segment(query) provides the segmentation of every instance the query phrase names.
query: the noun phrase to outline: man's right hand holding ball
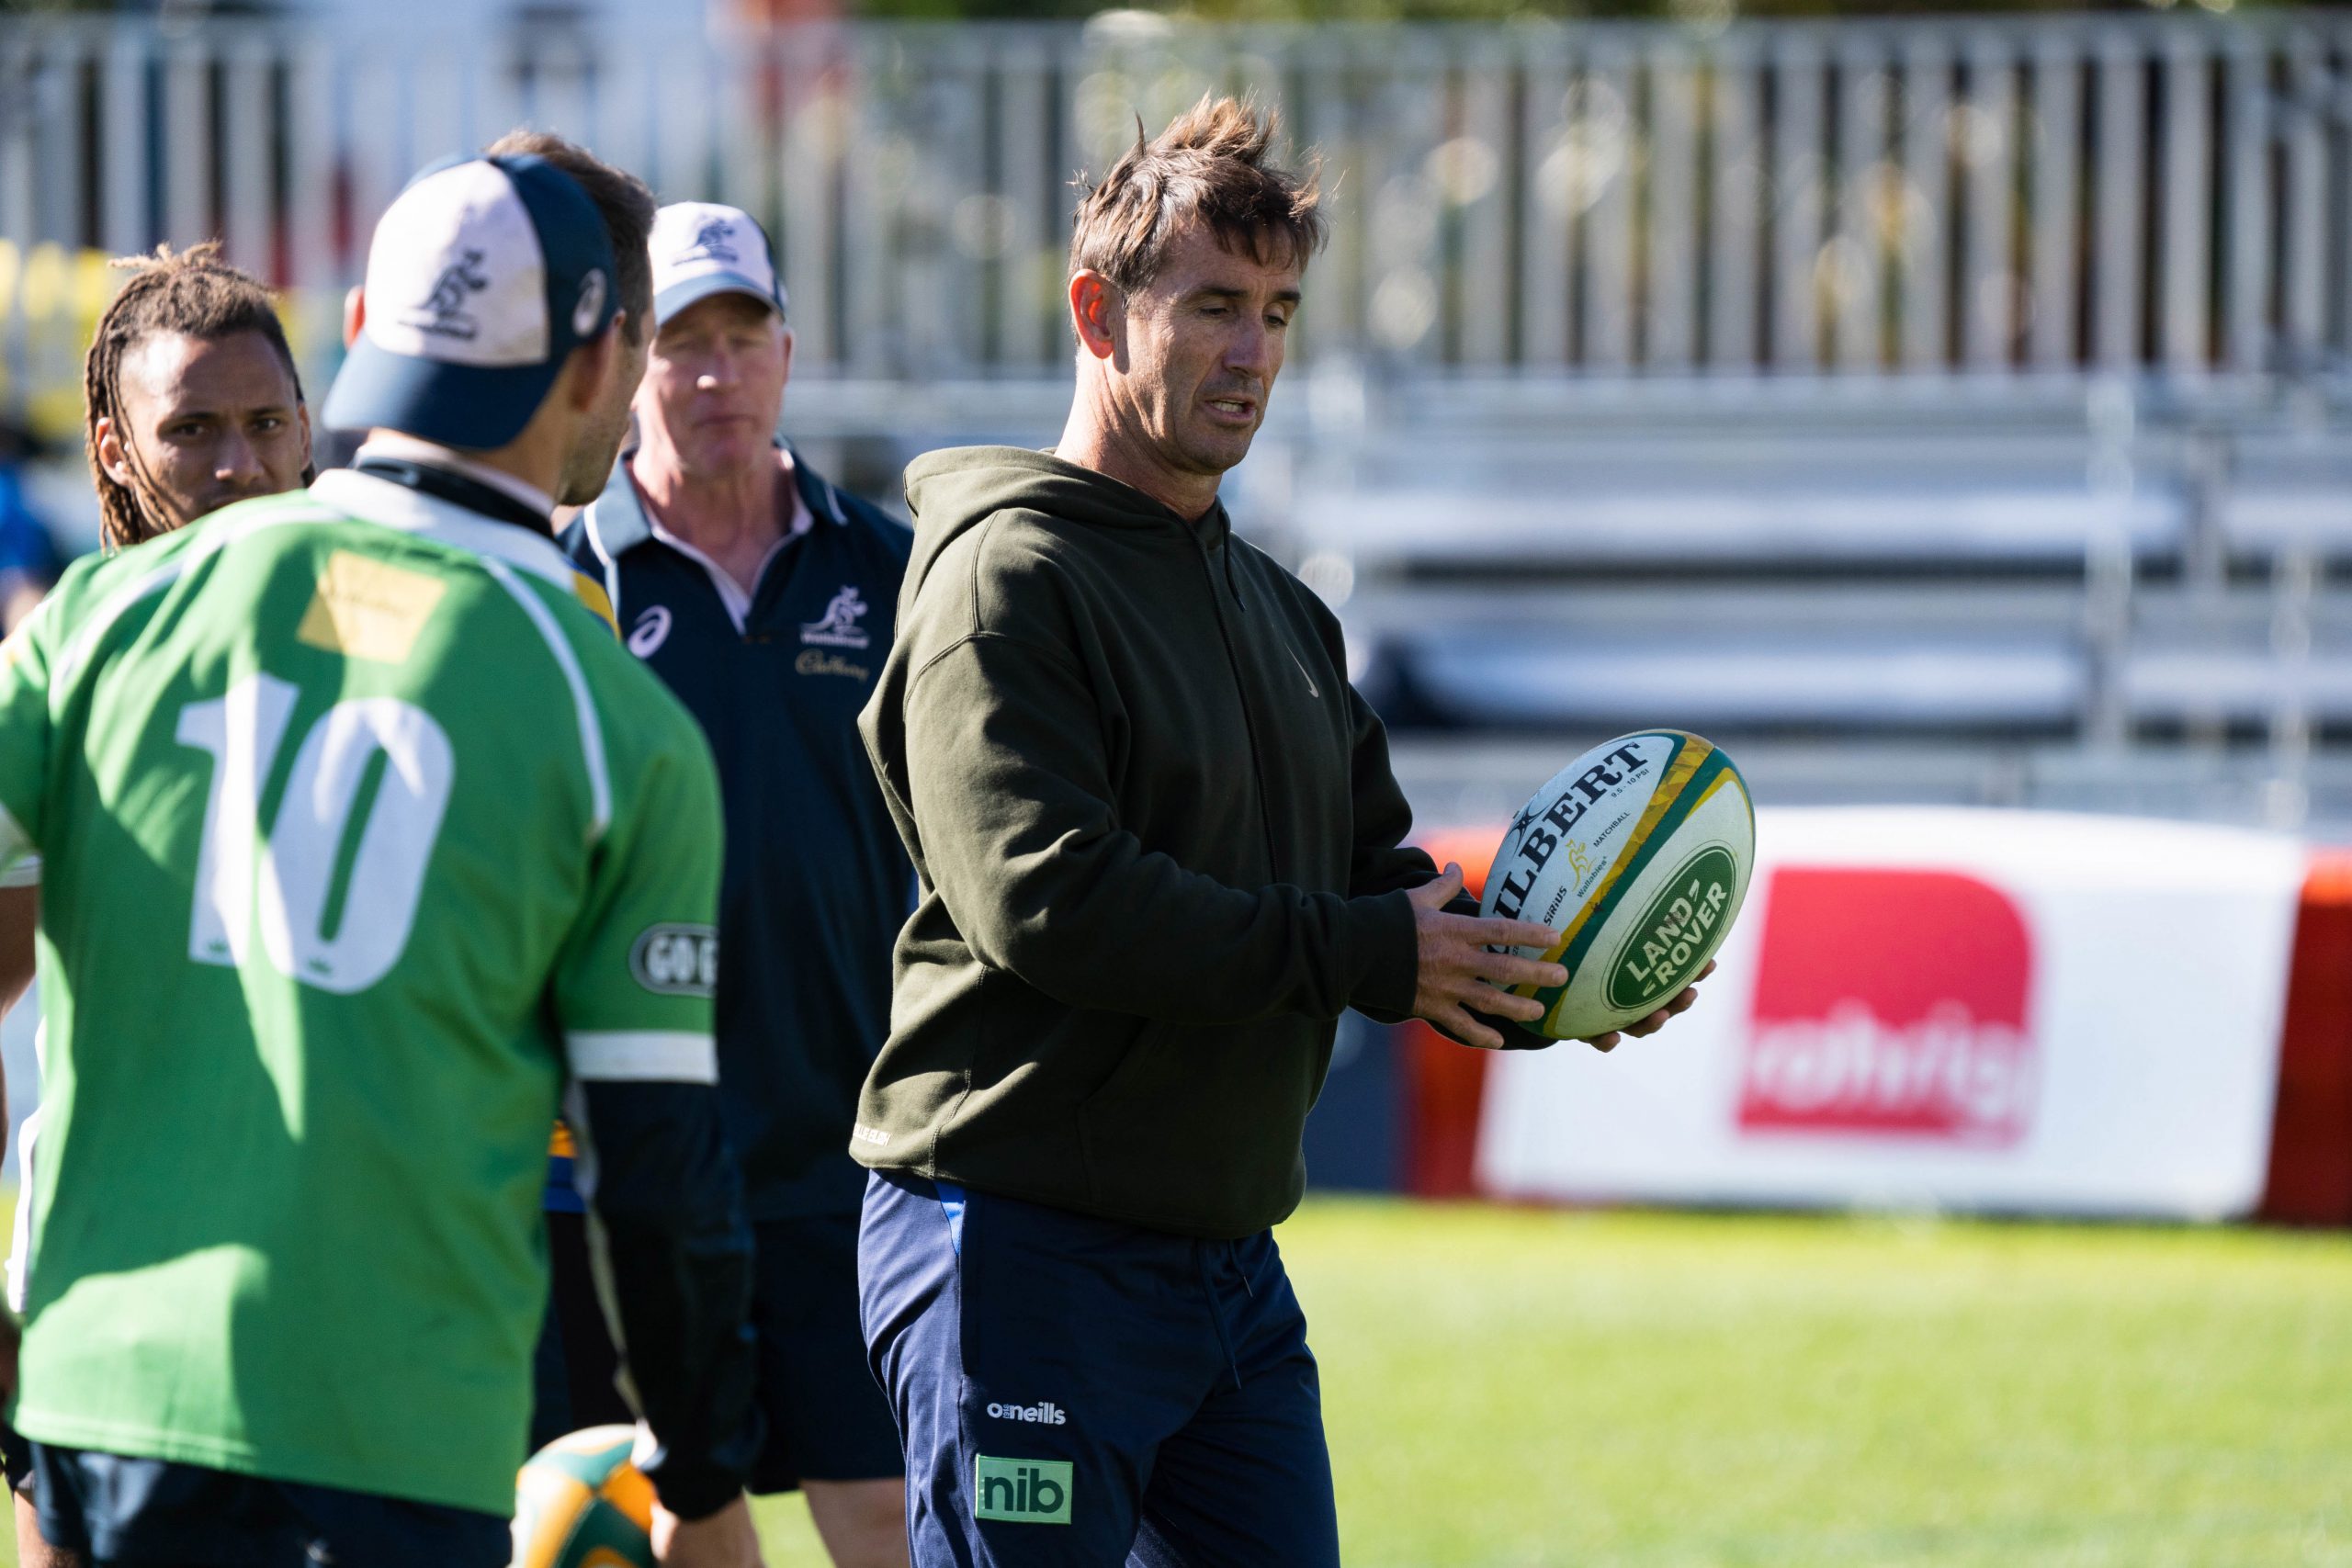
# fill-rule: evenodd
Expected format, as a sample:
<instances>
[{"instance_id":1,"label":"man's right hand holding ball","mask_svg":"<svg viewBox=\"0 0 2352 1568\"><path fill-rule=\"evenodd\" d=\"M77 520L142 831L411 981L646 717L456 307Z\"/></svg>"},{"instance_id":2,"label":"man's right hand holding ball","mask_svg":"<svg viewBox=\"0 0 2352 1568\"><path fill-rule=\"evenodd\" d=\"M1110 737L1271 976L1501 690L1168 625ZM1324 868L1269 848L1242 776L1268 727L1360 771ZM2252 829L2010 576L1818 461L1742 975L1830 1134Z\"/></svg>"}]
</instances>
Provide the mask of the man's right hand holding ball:
<instances>
[{"instance_id":1,"label":"man's right hand holding ball","mask_svg":"<svg viewBox=\"0 0 2352 1568\"><path fill-rule=\"evenodd\" d=\"M1475 1015L1484 1013L1532 1027L1540 1023L1547 1010L1543 1001L1498 988L1526 984L1551 988L1567 983L1566 966L1492 948L1530 948L1547 952L1559 943L1563 933L1537 922L1452 913L1446 907L1464 895L1464 878L1459 863L1449 863L1438 878L1411 892L1419 936L1419 969L1413 1013L1464 1044L1485 1049L1503 1049L1510 1043ZM1587 1043L1605 1053L1624 1036L1647 1037L1696 1002L1695 983L1657 1010L1623 1030L1589 1038ZM1712 960L1696 978L1702 981L1716 968Z\"/></svg>"}]
</instances>

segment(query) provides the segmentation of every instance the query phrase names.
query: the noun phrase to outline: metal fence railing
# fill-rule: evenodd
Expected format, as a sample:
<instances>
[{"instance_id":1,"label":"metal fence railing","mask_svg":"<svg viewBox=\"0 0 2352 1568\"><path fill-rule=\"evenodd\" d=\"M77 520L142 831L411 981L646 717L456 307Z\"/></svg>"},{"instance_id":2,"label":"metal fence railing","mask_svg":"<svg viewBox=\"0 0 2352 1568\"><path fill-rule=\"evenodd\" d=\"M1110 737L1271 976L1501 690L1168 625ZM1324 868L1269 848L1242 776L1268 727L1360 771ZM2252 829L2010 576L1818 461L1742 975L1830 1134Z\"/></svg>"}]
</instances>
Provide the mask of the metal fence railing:
<instances>
[{"instance_id":1,"label":"metal fence railing","mask_svg":"<svg viewBox=\"0 0 2352 1568\"><path fill-rule=\"evenodd\" d=\"M1208 30L1122 15L1089 27L821 25L675 41L542 22L467 39L251 21L167 30L150 19L0 17L0 399L55 393L59 363L44 324L85 321L107 284L75 255L209 237L290 289L298 333L330 354L334 296L356 276L372 220L413 167L526 120L568 132L648 175L664 197L717 197L751 208L779 237L807 371L868 380L1049 375L1066 355L1060 301L1071 176L1211 87L1254 91L1325 154L1335 219L1330 252L1315 265L1299 351L1394 368L1594 378L1816 375L1962 378L2116 373L2178 379L2323 376L2352 358L2352 18L2321 10L2250 16L2054 17L1738 25L1713 32L1655 25Z\"/></svg>"}]
</instances>

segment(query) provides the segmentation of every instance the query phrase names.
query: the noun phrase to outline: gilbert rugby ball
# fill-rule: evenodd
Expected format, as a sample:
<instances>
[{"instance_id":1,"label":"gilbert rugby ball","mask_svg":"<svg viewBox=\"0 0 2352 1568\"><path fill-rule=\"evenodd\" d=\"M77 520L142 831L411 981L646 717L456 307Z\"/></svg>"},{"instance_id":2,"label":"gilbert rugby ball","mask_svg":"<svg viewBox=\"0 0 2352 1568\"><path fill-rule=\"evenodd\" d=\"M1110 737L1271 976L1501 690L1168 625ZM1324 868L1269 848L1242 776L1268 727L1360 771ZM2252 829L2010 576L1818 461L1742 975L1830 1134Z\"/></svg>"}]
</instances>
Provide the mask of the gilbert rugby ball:
<instances>
[{"instance_id":1,"label":"gilbert rugby ball","mask_svg":"<svg viewBox=\"0 0 2352 1568\"><path fill-rule=\"evenodd\" d=\"M637 1428L617 1425L578 1430L549 1444L523 1465L518 1479L512 1568L654 1568L650 1534L655 1495L652 1484L631 1461Z\"/></svg>"},{"instance_id":2,"label":"gilbert rugby ball","mask_svg":"<svg viewBox=\"0 0 2352 1568\"><path fill-rule=\"evenodd\" d=\"M1570 976L1563 987L1517 986L1514 992L1544 1000L1550 1010L1532 1029L1556 1039L1588 1038L1636 1022L1679 993L1719 950L1747 894L1754 860L1753 807L1744 779L1726 755L1702 738L1677 730L1652 730L1619 737L1579 756L1531 798L1507 831L1485 882L1482 915L1537 921L1566 931L1562 942L1548 952L1513 951L1564 964Z\"/></svg>"}]
</instances>

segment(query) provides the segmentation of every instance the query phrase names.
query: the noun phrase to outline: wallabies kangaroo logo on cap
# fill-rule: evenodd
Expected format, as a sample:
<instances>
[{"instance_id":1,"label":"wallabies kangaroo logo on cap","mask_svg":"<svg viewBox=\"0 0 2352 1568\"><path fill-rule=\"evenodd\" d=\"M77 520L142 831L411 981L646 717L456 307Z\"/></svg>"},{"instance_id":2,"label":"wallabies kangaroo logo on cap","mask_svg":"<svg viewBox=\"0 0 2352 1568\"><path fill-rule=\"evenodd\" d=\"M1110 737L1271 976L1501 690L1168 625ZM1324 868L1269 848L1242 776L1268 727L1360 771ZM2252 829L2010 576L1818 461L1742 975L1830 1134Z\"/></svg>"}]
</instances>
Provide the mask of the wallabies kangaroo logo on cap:
<instances>
[{"instance_id":1,"label":"wallabies kangaroo logo on cap","mask_svg":"<svg viewBox=\"0 0 2352 1568\"><path fill-rule=\"evenodd\" d=\"M733 224L725 219L713 219L704 222L695 232L694 245L686 254L687 258L705 257L731 264L739 258L732 245Z\"/></svg>"},{"instance_id":2,"label":"wallabies kangaroo logo on cap","mask_svg":"<svg viewBox=\"0 0 2352 1568\"><path fill-rule=\"evenodd\" d=\"M485 290L491 281L481 269L486 254L481 250L469 248L461 253L459 259L443 269L419 309L403 313L401 322L425 333L468 342L479 335L479 323L462 309L469 295Z\"/></svg>"}]
</instances>

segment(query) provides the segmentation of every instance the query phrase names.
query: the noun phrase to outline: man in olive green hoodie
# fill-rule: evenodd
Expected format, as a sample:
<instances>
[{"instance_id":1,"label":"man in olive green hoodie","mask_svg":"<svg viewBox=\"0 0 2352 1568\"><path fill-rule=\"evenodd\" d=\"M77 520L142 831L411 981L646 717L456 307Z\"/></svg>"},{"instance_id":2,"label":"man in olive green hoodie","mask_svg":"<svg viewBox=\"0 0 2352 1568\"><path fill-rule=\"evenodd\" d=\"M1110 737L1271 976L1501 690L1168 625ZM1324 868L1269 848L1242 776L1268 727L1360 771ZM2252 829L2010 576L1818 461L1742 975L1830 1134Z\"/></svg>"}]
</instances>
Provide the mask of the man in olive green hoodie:
<instances>
[{"instance_id":1,"label":"man in olive green hoodie","mask_svg":"<svg viewBox=\"0 0 2352 1568\"><path fill-rule=\"evenodd\" d=\"M1078 400L1055 453L987 447L932 454L909 469L917 531L893 649L860 726L922 886L898 944L891 1034L865 1086L852 1151L871 1169L859 1255L865 1332L905 1446L915 1564L1336 1564L1337 1531L1315 1363L1271 1231L1303 1191L1302 1124L1325 1076L1339 1013L1424 1017L1471 1045L1548 1044L1519 1028L1543 1008L1487 985L1563 980L1559 967L1489 949L1555 944L1550 928L1461 913L1462 874L1401 844L1410 824L1378 720L1348 684L1340 627L1310 590L1232 534L1216 489L1259 428L1321 224L1315 186L1268 161L1272 125L1237 102L1204 100L1149 144L1140 140L1081 204L1069 298L1080 343Z\"/></svg>"}]
</instances>

